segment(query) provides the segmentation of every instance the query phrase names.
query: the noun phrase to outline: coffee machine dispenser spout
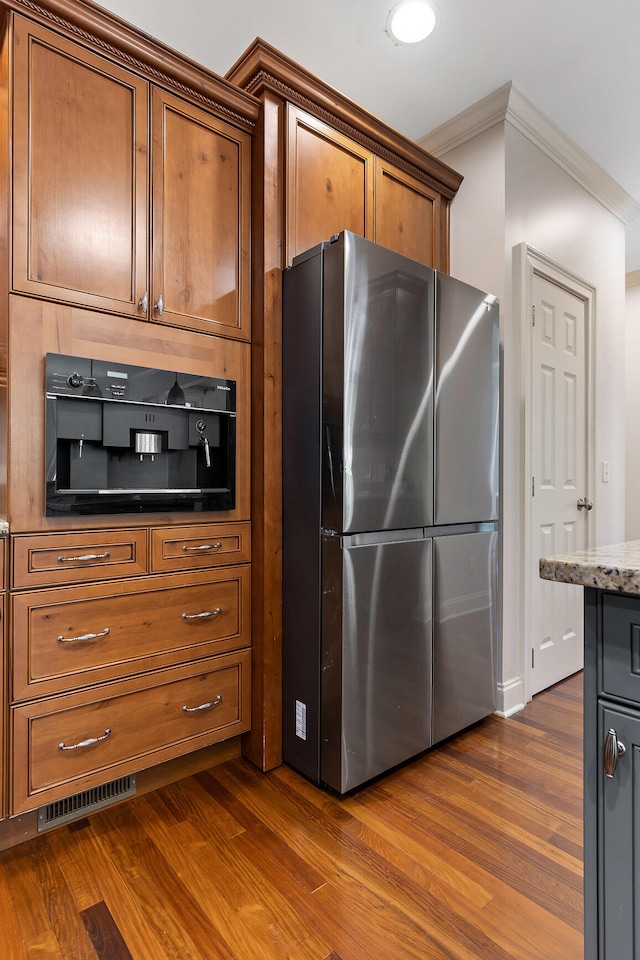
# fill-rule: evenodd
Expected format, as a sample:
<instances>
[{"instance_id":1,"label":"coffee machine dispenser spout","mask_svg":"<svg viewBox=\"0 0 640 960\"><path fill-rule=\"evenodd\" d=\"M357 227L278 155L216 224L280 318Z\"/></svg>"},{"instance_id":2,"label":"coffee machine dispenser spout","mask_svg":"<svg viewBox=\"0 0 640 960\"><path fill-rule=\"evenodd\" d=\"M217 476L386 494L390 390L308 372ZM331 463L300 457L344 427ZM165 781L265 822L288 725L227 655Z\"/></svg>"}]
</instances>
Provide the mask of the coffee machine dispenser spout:
<instances>
[{"instance_id":1,"label":"coffee machine dispenser spout","mask_svg":"<svg viewBox=\"0 0 640 960\"><path fill-rule=\"evenodd\" d=\"M196 423L196 429L200 435L200 439L204 449L205 464L207 468L211 468L210 448L209 441L204 432L206 428L206 424L205 421L200 419Z\"/></svg>"}]
</instances>

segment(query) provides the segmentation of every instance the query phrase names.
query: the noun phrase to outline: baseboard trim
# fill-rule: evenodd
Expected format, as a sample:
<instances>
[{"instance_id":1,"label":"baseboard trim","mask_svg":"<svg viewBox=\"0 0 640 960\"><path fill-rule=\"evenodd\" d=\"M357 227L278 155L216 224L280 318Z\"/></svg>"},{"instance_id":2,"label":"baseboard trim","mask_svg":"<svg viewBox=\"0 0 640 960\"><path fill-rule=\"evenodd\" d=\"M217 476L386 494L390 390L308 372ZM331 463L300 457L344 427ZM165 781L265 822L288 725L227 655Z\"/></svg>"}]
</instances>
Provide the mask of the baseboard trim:
<instances>
[{"instance_id":1,"label":"baseboard trim","mask_svg":"<svg viewBox=\"0 0 640 960\"><path fill-rule=\"evenodd\" d=\"M497 690L497 706L495 712L497 715L505 719L521 711L525 706L524 687L523 678L517 677L508 681L499 683Z\"/></svg>"}]
</instances>

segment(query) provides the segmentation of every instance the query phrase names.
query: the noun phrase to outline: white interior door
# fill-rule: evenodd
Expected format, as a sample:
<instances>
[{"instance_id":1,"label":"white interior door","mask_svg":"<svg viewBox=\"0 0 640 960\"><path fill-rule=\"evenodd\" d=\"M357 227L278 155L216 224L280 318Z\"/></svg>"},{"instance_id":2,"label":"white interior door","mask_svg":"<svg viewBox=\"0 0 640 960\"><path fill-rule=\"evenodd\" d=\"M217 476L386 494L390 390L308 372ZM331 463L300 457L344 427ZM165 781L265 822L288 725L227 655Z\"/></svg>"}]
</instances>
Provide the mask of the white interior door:
<instances>
[{"instance_id":1,"label":"white interior door","mask_svg":"<svg viewBox=\"0 0 640 960\"><path fill-rule=\"evenodd\" d=\"M534 271L532 284L531 455L531 533L533 582L531 587L532 695L583 668L583 588L544 581L537 576L539 557L557 553L578 550L588 546L588 529L591 502L588 489L587 424L587 308L583 299Z\"/></svg>"}]
</instances>

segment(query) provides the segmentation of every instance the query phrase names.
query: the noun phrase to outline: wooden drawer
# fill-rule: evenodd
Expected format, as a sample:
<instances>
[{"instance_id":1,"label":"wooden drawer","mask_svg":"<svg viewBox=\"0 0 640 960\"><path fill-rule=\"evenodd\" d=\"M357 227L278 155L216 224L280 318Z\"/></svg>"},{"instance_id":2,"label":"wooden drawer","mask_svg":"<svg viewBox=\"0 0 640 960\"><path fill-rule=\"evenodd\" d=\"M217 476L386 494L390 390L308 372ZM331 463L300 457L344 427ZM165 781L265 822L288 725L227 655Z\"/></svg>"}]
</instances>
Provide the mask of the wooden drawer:
<instances>
[{"instance_id":1,"label":"wooden drawer","mask_svg":"<svg viewBox=\"0 0 640 960\"><path fill-rule=\"evenodd\" d=\"M250 561L250 523L230 523L228 524L204 524L151 529L151 573L201 568L224 564Z\"/></svg>"},{"instance_id":2,"label":"wooden drawer","mask_svg":"<svg viewBox=\"0 0 640 960\"><path fill-rule=\"evenodd\" d=\"M248 730L250 714L249 694L250 652L243 651L153 673L142 689L139 680L126 680L110 686L107 695L104 688L17 706L12 711L13 784L11 809L16 813L63 798L105 782L206 746Z\"/></svg>"},{"instance_id":3,"label":"wooden drawer","mask_svg":"<svg viewBox=\"0 0 640 960\"><path fill-rule=\"evenodd\" d=\"M13 701L65 691L247 646L250 642L250 567L243 566L168 576L160 576L119 583L116 590L111 583L33 591L14 595L12 601L13 645L12 667Z\"/></svg>"},{"instance_id":4,"label":"wooden drawer","mask_svg":"<svg viewBox=\"0 0 640 960\"><path fill-rule=\"evenodd\" d=\"M14 589L29 587L92 581L135 576L145 574L148 566L147 531L143 528L106 531L76 532L18 536L12 537L12 584Z\"/></svg>"}]
</instances>

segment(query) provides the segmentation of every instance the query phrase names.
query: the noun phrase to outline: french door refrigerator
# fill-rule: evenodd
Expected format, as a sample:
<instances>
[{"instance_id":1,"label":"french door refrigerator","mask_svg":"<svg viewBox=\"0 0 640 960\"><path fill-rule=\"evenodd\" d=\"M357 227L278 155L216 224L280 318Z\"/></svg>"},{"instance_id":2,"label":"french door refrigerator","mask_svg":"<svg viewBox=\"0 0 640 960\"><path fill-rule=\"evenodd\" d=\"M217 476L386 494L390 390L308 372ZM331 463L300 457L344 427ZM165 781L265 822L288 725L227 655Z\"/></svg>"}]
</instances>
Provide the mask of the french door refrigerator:
<instances>
[{"instance_id":1,"label":"french door refrigerator","mask_svg":"<svg viewBox=\"0 0 640 960\"><path fill-rule=\"evenodd\" d=\"M312 780L344 793L416 755L492 712L495 707L498 478L498 304L493 297L346 231L297 257L283 277L283 760Z\"/></svg>"}]
</instances>

